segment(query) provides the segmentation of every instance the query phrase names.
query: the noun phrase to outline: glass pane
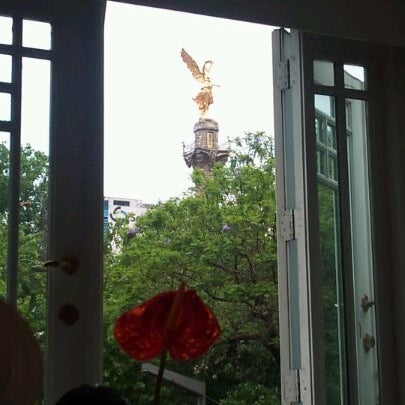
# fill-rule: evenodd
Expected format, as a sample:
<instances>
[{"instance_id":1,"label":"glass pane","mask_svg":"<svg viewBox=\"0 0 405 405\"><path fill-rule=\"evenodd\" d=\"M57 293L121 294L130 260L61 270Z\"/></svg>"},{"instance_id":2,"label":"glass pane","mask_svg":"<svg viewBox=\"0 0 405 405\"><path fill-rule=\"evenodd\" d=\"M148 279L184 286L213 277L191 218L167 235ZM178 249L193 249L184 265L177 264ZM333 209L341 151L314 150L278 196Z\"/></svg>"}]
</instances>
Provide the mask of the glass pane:
<instances>
[{"instance_id":1,"label":"glass pane","mask_svg":"<svg viewBox=\"0 0 405 405\"><path fill-rule=\"evenodd\" d=\"M346 88L354 89L359 90L366 90L366 79L365 68L361 66L352 65L344 64L344 84Z\"/></svg>"},{"instance_id":2,"label":"glass pane","mask_svg":"<svg viewBox=\"0 0 405 405\"><path fill-rule=\"evenodd\" d=\"M367 103L361 100L348 99L352 114L351 131L347 133L347 140L350 184L352 247L353 255L352 262L353 270L355 319L358 326L357 341L358 348L357 352L359 387L360 391L361 403L376 405L380 403L378 389L379 385L377 347L378 342L372 347L368 349L364 347L364 340L367 336L376 338L375 306L364 310L361 305L363 297L367 296L369 300L374 301L373 260L371 220L370 219L370 198L368 166Z\"/></svg>"},{"instance_id":3,"label":"glass pane","mask_svg":"<svg viewBox=\"0 0 405 405\"><path fill-rule=\"evenodd\" d=\"M322 119L327 123L323 128L325 142L317 141L318 160L320 156L326 162L318 168L318 187L320 255L319 260L321 279L323 326L323 345L325 374L326 404L331 405L343 405L346 394L345 383L346 379L344 322L343 317L343 288L341 278L341 267L340 258L341 250L340 241L339 188L337 168L336 133L334 122L335 113L332 109L335 103L331 96L323 96L315 95L315 102L316 116L318 120Z\"/></svg>"},{"instance_id":4,"label":"glass pane","mask_svg":"<svg viewBox=\"0 0 405 405\"><path fill-rule=\"evenodd\" d=\"M337 159L336 155L332 154L333 153L328 153L328 158L327 156L328 164L328 177L333 180L337 180Z\"/></svg>"},{"instance_id":5,"label":"glass pane","mask_svg":"<svg viewBox=\"0 0 405 405\"><path fill-rule=\"evenodd\" d=\"M9 160L10 134L6 132L0 132L0 299L4 299L6 295L6 285L7 263L7 247L8 243L7 228L8 198L9 176Z\"/></svg>"},{"instance_id":6,"label":"glass pane","mask_svg":"<svg viewBox=\"0 0 405 405\"><path fill-rule=\"evenodd\" d=\"M334 86L334 66L333 62L317 60L314 60L313 64L314 74L314 83L317 84L329 86Z\"/></svg>"},{"instance_id":7,"label":"glass pane","mask_svg":"<svg viewBox=\"0 0 405 405\"><path fill-rule=\"evenodd\" d=\"M11 117L11 95L8 93L0 93L0 120L6 121L10 121Z\"/></svg>"},{"instance_id":8,"label":"glass pane","mask_svg":"<svg viewBox=\"0 0 405 405\"><path fill-rule=\"evenodd\" d=\"M315 120L315 126L316 140L319 141L324 141L321 139L322 133L323 135L322 126L322 119L318 117L316 117Z\"/></svg>"},{"instance_id":9,"label":"glass pane","mask_svg":"<svg viewBox=\"0 0 405 405\"><path fill-rule=\"evenodd\" d=\"M0 54L0 82L5 82L9 83L11 82L12 70L12 57L9 55Z\"/></svg>"},{"instance_id":10,"label":"glass pane","mask_svg":"<svg viewBox=\"0 0 405 405\"><path fill-rule=\"evenodd\" d=\"M319 94L315 95L315 108L319 111L326 117L328 117L328 119L331 119L335 117L335 99L332 97L325 95L317 95Z\"/></svg>"},{"instance_id":11,"label":"glass pane","mask_svg":"<svg viewBox=\"0 0 405 405\"><path fill-rule=\"evenodd\" d=\"M351 129L352 125L352 107L350 102L346 100L345 106L346 118L346 129L349 130Z\"/></svg>"},{"instance_id":12,"label":"glass pane","mask_svg":"<svg viewBox=\"0 0 405 405\"><path fill-rule=\"evenodd\" d=\"M326 176L327 174L326 168L327 164L326 160L327 156L326 151L322 149L318 149L317 152L317 157L318 171L317 169L318 174L322 174L322 175Z\"/></svg>"},{"instance_id":13,"label":"glass pane","mask_svg":"<svg viewBox=\"0 0 405 405\"><path fill-rule=\"evenodd\" d=\"M50 75L50 62L46 60L27 58L23 58L22 65L21 156L20 189L20 205L18 283L18 308L29 321L36 337L44 349L45 341L46 305L47 274L40 265L49 259L47 254L48 206L48 161L49 127Z\"/></svg>"},{"instance_id":14,"label":"glass pane","mask_svg":"<svg viewBox=\"0 0 405 405\"><path fill-rule=\"evenodd\" d=\"M326 128L327 142L327 146L332 149L335 150L337 149L337 143L335 126L336 125L328 123Z\"/></svg>"},{"instance_id":15,"label":"glass pane","mask_svg":"<svg viewBox=\"0 0 405 405\"><path fill-rule=\"evenodd\" d=\"M0 43L2 44L11 45L13 40L13 34L12 32L13 22L12 18L8 17L0 16Z\"/></svg>"},{"instance_id":16,"label":"glass pane","mask_svg":"<svg viewBox=\"0 0 405 405\"><path fill-rule=\"evenodd\" d=\"M51 26L49 23L27 20L23 20L23 46L28 47L47 50L51 50Z\"/></svg>"}]
</instances>

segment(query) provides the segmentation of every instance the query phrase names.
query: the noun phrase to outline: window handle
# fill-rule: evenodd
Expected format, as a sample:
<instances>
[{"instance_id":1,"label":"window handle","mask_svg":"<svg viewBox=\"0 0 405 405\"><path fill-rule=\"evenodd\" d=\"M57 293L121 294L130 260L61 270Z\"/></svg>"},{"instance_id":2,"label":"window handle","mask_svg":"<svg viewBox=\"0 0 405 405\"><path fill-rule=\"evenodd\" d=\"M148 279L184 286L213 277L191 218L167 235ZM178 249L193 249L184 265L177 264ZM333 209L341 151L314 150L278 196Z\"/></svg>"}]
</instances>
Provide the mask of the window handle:
<instances>
[{"instance_id":1,"label":"window handle","mask_svg":"<svg viewBox=\"0 0 405 405\"><path fill-rule=\"evenodd\" d=\"M364 312L367 312L369 309L370 308L375 305L375 301L370 300L367 294L363 294L361 298L361 306Z\"/></svg>"},{"instance_id":2,"label":"window handle","mask_svg":"<svg viewBox=\"0 0 405 405\"><path fill-rule=\"evenodd\" d=\"M376 346L375 345L376 342L374 337L366 333L363 337L363 346L366 352L370 352L368 351Z\"/></svg>"},{"instance_id":3,"label":"window handle","mask_svg":"<svg viewBox=\"0 0 405 405\"><path fill-rule=\"evenodd\" d=\"M31 270L38 272L45 272L51 269L58 269L64 272L69 275L74 274L78 270L79 264L78 259L74 256L70 256L64 258L60 260L49 260L40 265L32 266Z\"/></svg>"}]
</instances>

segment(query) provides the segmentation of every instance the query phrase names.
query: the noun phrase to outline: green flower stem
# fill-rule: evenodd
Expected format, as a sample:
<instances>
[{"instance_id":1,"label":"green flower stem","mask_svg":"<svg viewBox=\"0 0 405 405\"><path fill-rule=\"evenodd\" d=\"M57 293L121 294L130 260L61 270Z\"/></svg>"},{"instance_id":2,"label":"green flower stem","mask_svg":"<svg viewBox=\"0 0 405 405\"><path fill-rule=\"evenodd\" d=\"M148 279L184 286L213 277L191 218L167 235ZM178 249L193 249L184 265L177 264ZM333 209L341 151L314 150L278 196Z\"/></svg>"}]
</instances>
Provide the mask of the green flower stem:
<instances>
[{"instance_id":1,"label":"green flower stem","mask_svg":"<svg viewBox=\"0 0 405 405\"><path fill-rule=\"evenodd\" d=\"M163 378L163 374L164 372L167 355L167 350L165 350L161 355L160 359L159 370L156 382L155 389L154 401L154 405L159 405L160 403L160 395Z\"/></svg>"}]
</instances>

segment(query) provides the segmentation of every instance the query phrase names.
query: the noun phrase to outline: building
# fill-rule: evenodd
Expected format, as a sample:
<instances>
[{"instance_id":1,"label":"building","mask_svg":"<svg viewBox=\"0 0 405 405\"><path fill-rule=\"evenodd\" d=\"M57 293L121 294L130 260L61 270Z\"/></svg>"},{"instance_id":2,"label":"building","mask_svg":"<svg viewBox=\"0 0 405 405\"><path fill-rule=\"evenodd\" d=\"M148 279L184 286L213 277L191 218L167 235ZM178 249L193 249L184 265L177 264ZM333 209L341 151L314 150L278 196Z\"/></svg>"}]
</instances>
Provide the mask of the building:
<instances>
[{"instance_id":1,"label":"building","mask_svg":"<svg viewBox=\"0 0 405 405\"><path fill-rule=\"evenodd\" d=\"M114 197L104 197L103 214L104 232L110 223L116 222L117 219L126 217L128 214L132 214L135 218L144 214L147 210L153 206L152 204L145 203L141 200L137 199L122 198Z\"/></svg>"}]
</instances>

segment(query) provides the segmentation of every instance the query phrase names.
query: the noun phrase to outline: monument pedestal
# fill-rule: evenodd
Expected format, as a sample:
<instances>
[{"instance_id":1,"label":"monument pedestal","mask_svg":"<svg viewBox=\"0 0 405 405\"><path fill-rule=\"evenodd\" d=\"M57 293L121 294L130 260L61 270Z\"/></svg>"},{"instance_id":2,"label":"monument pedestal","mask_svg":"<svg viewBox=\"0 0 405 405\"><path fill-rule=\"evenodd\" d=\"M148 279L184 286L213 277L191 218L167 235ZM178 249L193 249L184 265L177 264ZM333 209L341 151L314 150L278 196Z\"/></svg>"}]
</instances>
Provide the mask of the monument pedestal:
<instances>
[{"instance_id":1,"label":"monument pedestal","mask_svg":"<svg viewBox=\"0 0 405 405\"><path fill-rule=\"evenodd\" d=\"M229 146L224 147L218 144L218 135L219 129L218 124L215 120L208 118L200 118L198 122L194 126L195 139L194 143L188 147L184 147L183 152L183 156L188 167L200 167L206 174L210 173L215 163L226 163L229 155Z\"/></svg>"}]
</instances>

